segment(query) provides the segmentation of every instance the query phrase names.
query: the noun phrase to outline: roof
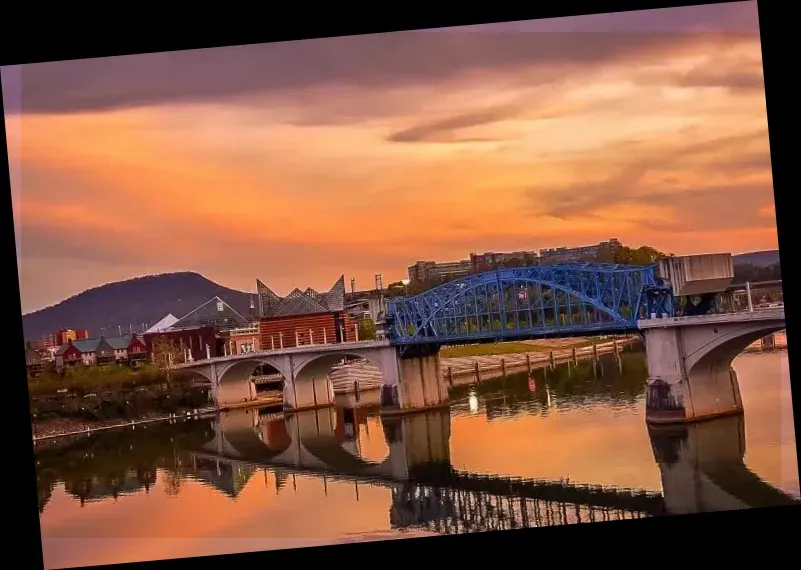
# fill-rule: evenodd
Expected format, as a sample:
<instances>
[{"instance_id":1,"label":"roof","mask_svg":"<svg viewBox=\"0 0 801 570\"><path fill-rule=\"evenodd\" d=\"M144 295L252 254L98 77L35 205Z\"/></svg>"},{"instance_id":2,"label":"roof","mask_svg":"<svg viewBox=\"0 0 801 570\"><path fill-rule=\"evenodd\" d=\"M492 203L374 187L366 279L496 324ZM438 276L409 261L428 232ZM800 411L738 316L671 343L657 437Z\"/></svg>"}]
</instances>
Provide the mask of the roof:
<instances>
[{"instance_id":1,"label":"roof","mask_svg":"<svg viewBox=\"0 0 801 570\"><path fill-rule=\"evenodd\" d=\"M101 339L88 339L86 340L73 340L71 344L82 353L92 352L96 351ZM62 355L67 350L71 343L66 343L57 350L55 354L58 355Z\"/></svg>"},{"instance_id":2,"label":"roof","mask_svg":"<svg viewBox=\"0 0 801 570\"><path fill-rule=\"evenodd\" d=\"M161 331L169 328L179 320L174 315L170 313L148 329L145 333L151 333Z\"/></svg>"},{"instance_id":3,"label":"roof","mask_svg":"<svg viewBox=\"0 0 801 570\"><path fill-rule=\"evenodd\" d=\"M260 317L276 317L295 316L340 311L344 310L345 295L344 274L335 283L327 293L320 293L311 288L305 290L295 289L285 297L280 297L271 290L261 281L257 279L257 290L259 301Z\"/></svg>"},{"instance_id":4,"label":"roof","mask_svg":"<svg viewBox=\"0 0 801 570\"><path fill-rule=\"evenodd\" d=\"M116 350L120 350L127 349L130 345L132 338L131 336L123 336L119 337L112 337L104 338L104 340Z\"/></svg>"},{"instance_id":5,"label":"roof","mask_svg":"<svg viewBox=\"0 0 801 570\"><path fill-rule=\"evenodd\" d=\"M215 296L175 321L171 326L170 329L185 328L199 325L204 326L212 326L216 328L237 328L248 324L248 320L234 309L226 302L218 296Z\"/></svg>"}]
</instances>

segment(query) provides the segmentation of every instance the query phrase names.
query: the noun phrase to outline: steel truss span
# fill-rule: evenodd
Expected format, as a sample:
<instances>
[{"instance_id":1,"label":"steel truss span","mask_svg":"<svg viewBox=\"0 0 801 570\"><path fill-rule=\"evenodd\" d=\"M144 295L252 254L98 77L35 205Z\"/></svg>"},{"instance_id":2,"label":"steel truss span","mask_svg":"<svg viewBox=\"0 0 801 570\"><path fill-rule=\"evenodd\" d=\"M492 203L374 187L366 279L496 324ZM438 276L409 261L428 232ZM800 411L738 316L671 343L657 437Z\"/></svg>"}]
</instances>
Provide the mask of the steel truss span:
<instances>
[{"instance_id":1,"label":"steel truss span","mask_svg":"<svg viewBox=\"0 0 801 570\"><path fill-rule=\"evenodd\" d=\"M488 342L539 337L578 336L605 333L623 333L637 331L637 321L654 315L673 316L672 294L659 277L655 265L642 266L590 263L578 263L499 270L470 275L441 285L416 296L388 299L386 328L391 342L397 345Z\"/></svg>"}]
</instances>

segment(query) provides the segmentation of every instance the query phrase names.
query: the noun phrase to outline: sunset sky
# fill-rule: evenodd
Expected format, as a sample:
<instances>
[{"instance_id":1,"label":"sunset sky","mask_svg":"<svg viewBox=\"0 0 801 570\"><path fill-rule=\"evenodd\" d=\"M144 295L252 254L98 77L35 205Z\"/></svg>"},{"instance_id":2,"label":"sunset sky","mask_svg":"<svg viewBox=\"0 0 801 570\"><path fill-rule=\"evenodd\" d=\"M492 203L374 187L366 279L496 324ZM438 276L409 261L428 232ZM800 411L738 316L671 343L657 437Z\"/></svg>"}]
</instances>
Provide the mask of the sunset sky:
<instances>
[{"instance_id":1,"label":"sunset sky","mask_svg":"<svg viewBox=\"0 0 801 570\"><path fill-rule=\"evenodd\" d=\"M295 287L326 290L343 273L365 289L383 272L385 283L405 277L407 266L418 260L457 260L476 253L591 244L614 236L629 245L649 245L678 254L730 251L734 253L776 248L777 242L756 2L458 28L72 61L1 68L15 210L24 313L49 305L92 286L145 274L192 269L228 287L252 291L257 277L283 295Z\"/></svg>"}]
</instances>

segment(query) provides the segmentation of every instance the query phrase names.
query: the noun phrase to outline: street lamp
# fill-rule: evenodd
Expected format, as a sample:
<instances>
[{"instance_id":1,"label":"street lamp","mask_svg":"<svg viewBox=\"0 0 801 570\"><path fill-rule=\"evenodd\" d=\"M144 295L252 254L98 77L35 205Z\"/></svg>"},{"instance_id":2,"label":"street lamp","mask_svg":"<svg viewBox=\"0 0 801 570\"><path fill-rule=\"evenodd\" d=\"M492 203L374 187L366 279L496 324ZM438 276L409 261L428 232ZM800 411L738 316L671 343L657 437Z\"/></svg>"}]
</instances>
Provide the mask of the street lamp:
<instances>
[{"instance_id":1,"label":"street lamp","mask_svg":"<svg viewBox=\"0 0 801 570\"><path fill-rule=\"evenodd\" d=\"M410 279L405 279L401 280L402 285L403 283L404 288L405 296L408 296L408 286L410 283Z\"/></svg>"}]
</instances>

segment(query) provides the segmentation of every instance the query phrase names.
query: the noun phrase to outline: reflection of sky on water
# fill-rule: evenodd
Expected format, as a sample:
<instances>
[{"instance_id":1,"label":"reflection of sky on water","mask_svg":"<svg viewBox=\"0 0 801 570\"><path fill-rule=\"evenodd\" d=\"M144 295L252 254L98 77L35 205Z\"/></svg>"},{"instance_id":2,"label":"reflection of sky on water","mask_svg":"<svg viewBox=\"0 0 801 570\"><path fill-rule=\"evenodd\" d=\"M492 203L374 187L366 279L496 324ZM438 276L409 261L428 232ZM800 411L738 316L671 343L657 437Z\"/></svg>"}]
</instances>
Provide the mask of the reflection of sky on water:
<instances>
[{"instance_id":1,"label":"reflection of sky on water","mask_svg":"<svg viewBox=\"0 0 801 570\"><path fill-rule=\"evenodd\" d=\"M242 482L234 499L197 477L184 477L173 494L168 494L168 472L161 470L149 493L143 490L114 499L95 500L83 507L57 483L40 519L50 567L230 552L410 536L418 533L390 528L391 489L367 483L298 475L285 472L259 469ZM527 374L495 381L487 378L482 384L455 391L448 444L452 466L473 473L646 489L660 492L661 478L642 417L642 402L634 389L627 392L629 385L646 381L633 361L636 378L619 382L616 367L609 367L603 376L587 373L568 375L557 370L536 374L533 390ZM790 452L794 447L791 404L787 401L789 378L786 354L746 355L735 362L746 408L746 465L768 483L798 495L798 471ZM348 427L342 446L351 453L373 461L383 460L389 453L381 419L371 415ZM542 412L553 409L558 399L559 414ZM133 449L140 449L140 429ZM416 489L413 495L417 500L424 490Z\"/></svg>"}]
</instances>

